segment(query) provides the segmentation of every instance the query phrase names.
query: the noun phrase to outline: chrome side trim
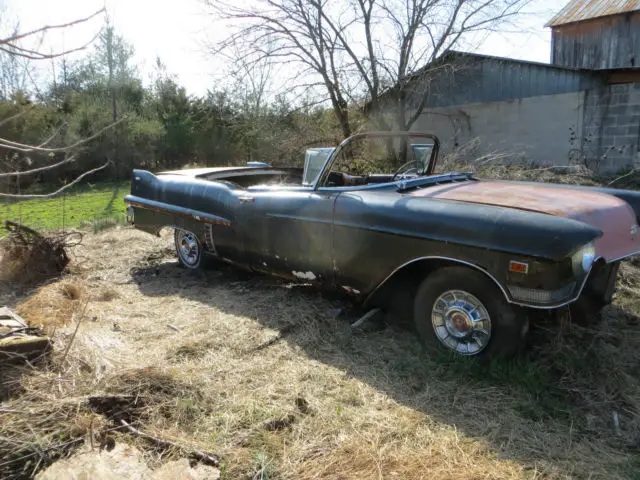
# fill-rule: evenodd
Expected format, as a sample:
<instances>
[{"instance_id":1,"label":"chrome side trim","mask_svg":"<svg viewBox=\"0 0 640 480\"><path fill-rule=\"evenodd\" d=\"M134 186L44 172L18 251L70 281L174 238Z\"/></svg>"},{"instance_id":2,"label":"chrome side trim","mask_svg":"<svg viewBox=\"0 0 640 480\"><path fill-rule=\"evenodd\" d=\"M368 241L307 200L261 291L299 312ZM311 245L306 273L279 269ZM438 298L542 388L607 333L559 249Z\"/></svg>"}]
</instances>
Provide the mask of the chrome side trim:
<instances>
[{"instance_id":1,"label":"chrome side trim","mask_svg":"<svg viewBox=\"0 0 640 480\"><path fill-rule=\"evenodd\" d=\"M508 303L524 307L542 310L549 310L561 308L574 302L579 298L584 288L591 273L593 267L602 257L597 257L594 261L591 267L585 276L576 295L568 300L558 304L544 305L529 304L517 301L512 299L506 289L493 275L483 268L473 263L458 259L449 257L435 256L426 256L413 259L401 265L395 269L369 293L363 303L367 305L370 300L381 287L400 270L409 265L416 262L426 260L444 260L474 268L482 273L492 280L498 287L503 294Z\"/></svg>"},{"instance_id":2,"label":"chrome side trim","mask_svg":"<svg viewBox=\"0 0 640 480\"><path fill-rule=\"evenodd\" d=\"M364 302L365 306L379 289L391 278L399 271L405 267L416 262L427 260L442 260L449 261L471 267L481 272L490 278L498 287L502 292L506 299L510 301L507 291L498 280L487 271L481 267L472 263L466 261L448 257L438 256L427 256L423 257L419 257L411 260L399 266L383 279L370 294L368 294Z\"/></svg>"},{"instance_id":3,"label":"chrome side trim","mask_svg":"<svg viewBox=\"0 0 640 480\"><path fill-rule=\"evenodd\" d=\"M606 260L606 262L607 264L614 263L619 261L630 257L635 255L640 254L640 250L627 254L626 254L620 257L613 259Z\"/></svg>"},{"instance_id":4,"label":"chrome side trim","mask_svg":"<svg viewBox=\"0 0 640 480\"><path fill-rule=\"evenodd\" d=\"M147 210L171 214L193 219L200 222L230 226L231 224L230 220L216 215L184 207L169 204L162 202L146 199L131 195L127 195L124 200L128 205Z\"/></svg>"}]
</instances>

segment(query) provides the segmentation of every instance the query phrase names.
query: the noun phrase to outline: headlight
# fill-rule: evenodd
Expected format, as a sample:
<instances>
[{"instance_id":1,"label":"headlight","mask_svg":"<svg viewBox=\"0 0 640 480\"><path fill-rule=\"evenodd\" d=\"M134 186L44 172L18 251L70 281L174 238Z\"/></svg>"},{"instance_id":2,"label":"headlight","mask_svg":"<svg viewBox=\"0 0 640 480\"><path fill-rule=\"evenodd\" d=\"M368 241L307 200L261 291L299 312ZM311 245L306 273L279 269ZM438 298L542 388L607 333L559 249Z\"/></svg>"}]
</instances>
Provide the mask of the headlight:
<instances>
[{"instance_id":1,"label":"headlight","mask_svg":"<svg viewBox=\"0 0 640 480\"><path fill-rule=\"evenodd\" d=\"M594 243L590 242L582 247L572 255L571 259L572 263L572 268L575 275L581 275L588 272L595 261L596 255Z\"/></svg>"}]
</instances>

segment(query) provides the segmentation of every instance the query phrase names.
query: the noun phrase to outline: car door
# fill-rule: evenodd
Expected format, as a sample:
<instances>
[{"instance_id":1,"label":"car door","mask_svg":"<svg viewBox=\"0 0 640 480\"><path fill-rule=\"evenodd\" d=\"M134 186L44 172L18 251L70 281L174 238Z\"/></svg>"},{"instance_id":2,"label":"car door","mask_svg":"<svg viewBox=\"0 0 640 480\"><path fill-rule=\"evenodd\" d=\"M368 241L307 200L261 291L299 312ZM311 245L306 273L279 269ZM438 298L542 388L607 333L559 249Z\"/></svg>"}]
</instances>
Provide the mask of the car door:
<instances>
[{"instance_id":1,"label":"car door","mask_svg":"<svg viewBox=\"0 0 640 480\"><path fill-rule=\"evenodd\" d=\"M251 264L270 270L294 276L302 280L317 281L332 281L332 244L333 206L338 193L334 192L317 192L313 188L250 188L244 193L238 217L238 226L242 239L244 252Z\"/></svg>"}]
</instances>

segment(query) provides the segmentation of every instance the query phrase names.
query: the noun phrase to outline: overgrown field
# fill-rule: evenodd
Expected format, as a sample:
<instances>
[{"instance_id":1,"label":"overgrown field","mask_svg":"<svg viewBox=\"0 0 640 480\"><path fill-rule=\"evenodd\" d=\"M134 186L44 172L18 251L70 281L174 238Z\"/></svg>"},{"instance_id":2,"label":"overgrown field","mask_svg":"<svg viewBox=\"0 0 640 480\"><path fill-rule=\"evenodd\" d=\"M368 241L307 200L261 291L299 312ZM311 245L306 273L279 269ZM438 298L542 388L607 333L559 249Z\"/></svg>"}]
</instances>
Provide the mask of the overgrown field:
<instances>
[{"instance_id":1,"label":"overgrown field","mask_svg":"<svg viewBox=\"0 0 640 480\"><path fill-rule=\"evenodd\" d=\"M198 274L179 267L172 250L170 231L158 238L125 227L87 236L69 275L36 291L20 293L8 286L0 302L9 304L35 325L42 324L54 335L56 350L51 365L3 371L3 400L0 406L0 478L23 478L83 444L97 446L106 438L135 444L146 451L151 465L180 454L174 451L164 452L122 431L118 422L124 417L144 432L221 455L225 479L483 479L487 478L564 479L640 479L640 300L640 271L632 262L624 265L615 304L606 310L602 323L591 329L540 319L525 360L481 371L468 363L426 356L412 332L394 324L377 333L354 334L348 325L359 315L347 300L218 264ZM120 398L116 407L91 400L97 398Z\"/></svg>"},{"instance_id":2,"label":"overgrown field","mask_svg":"<svg viewBox=\"0 0 640 480\"><path fill-rule=\"evenodd\" d=\"M131 184L127 181L118 183L87 183L72 187L66 195L53 198L23 200L19 202L0 201L0 220L3 224L6 219L19 222L27 226L41 230L57 230L103 223L113 224L124 221L125 205L122 198L129 192Z\"/></svg>"},{"instance_id":3,"label":"overgrown field","mask_svg":"<svg viewBox=\"0 0 640 480\"><path fill-rule=\"evenodd\" d=\"M536 317L526 356L516 362L496 364L485 370L469 362L425 355L412 331L394 323L378 333L356 333L349 326L361 314L346 298L220 265L194 273L177 265L168 230L159 239L124 226L101 232L94 221L81 246L77 247L67 275L35 290L0 283L0 305L6 304L51 334L56 346L49 364L0 369L0 478L28 478L59 457L113 442L133 443L146 452L148 463L153 466L185 453L161 449L122 430L123 419L146 433L221 456L223 479L585 479L640 479L640 262L633 260L623 263L614 304L606 308L601 322L587 329L574 324L569 315ZM76 224L123 211L127 184L116 187L93 186L73 198ZM480 169L481 176L574 183L608 184L630 188L640 185L637 173L623 178L598 179L582 174L559 176L552 171L495 166ZM57 214L44 211L42 200L22 203L27 225L49 218L52 228Z\"/></svg>"}]
</instances>

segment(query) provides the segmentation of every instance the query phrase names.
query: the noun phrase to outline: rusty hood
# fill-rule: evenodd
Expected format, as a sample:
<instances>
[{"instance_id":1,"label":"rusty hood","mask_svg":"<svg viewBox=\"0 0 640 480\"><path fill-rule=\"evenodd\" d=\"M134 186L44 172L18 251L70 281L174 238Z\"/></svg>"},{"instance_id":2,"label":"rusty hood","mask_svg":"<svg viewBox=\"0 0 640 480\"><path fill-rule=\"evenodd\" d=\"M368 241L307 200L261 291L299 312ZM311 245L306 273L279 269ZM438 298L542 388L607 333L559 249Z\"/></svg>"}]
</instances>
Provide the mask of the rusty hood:
<instances>
[{"instance_id":1,"label":"rusty hood","mask_svg":"<svg viewBox=\"0 0 640 480\"><path fill-rule=\"evenodd\" d=\"M583 222L600 230L603 235L595 241L596 254L609 262L632 255L640 251L640 234L638 230L636 214L629 204L620 198L594 190L574 189L569 187L549 186L542 184L527 184L515 182L487 181L480 180L451 184L444 184L421 189L410 194L414 196L480 204L511 208L568 218Z\"/></svg>"}]
</instances>

